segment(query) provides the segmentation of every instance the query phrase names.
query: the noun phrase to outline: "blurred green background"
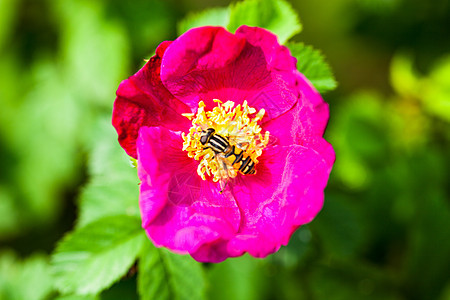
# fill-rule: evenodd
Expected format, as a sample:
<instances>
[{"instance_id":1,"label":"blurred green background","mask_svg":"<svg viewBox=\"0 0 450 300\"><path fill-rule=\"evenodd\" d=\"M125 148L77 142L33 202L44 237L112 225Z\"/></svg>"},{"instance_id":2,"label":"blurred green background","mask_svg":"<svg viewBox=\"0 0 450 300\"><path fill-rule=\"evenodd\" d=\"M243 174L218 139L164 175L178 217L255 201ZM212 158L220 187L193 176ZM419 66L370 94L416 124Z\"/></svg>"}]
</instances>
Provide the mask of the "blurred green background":
<instances>
[{"instance_id":1,"label":"blurred green background","mask_svg":"<svg viewBox=\"0 0 450 300\"><path fill-rule=\"evenodd\" d=\"M301 18L304 30L293 39L321 49L334 71L339 86L335 91L323 94L332 111L326 137L334 146L337 158L327 189L324 209L312 223L303 227L294 234L289 245L267 259L259 260L246 256L215 265L205 265L208 298L216 299L450 299L450 126L450 3L446 0L423 1L419 0L299 0L290 2ZM87 170L92 149L98 139L98 128L109 122L116 89L119 82L137 71L161 41L177 38L177 23L189 13L216 6L227 6L230 1L166 1L8 0L0 1L0 299L53 299L59 295L53 290L48 261L56 242L75 225L78 199L82 187L91 180ZM132 274L102 294L101 299L136 299L136 277ZM116 147L116 138L111 126L106 141Z\"/></svg>"}]
</instances>

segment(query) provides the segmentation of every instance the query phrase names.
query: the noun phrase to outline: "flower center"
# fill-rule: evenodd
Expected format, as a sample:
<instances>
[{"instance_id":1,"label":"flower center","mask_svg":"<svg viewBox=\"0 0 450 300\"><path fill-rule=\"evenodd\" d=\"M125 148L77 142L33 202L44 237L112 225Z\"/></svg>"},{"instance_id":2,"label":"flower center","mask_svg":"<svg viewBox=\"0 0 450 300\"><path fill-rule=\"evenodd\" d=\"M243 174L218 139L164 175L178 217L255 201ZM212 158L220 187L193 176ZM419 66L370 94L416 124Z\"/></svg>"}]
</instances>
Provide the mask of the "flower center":
<instances>
[{"instance_id":1,"label":"flower center","mask_svg":"<svg viewBox=\"0 0 450 300\"><path fill-rule=\"evenodd\" d=\"M255 167L258 162L258 157L262 154L262 150L266 147L269 141L269 132L261 133L261 127L257 124L263 117L265 113L265 109L261 109L257 114L255 108L249 106L245 100L242 105L237 105L232 101L228 101L224 103L217 99L213 99L217 106L210 111L205 111L205 105L203 101L199 101L199 106L196 114L192 113L182 115L192 120L192 126L187 134L182 133L183 143L183 150L188 152L187 155L196 160L200 161L197 171L198 175L204 180L206 180L206 174L213 177L213 181L216 182L222 179L234 178L239 173L246 175L256 173Z\"/></svg>"}]
</instances>

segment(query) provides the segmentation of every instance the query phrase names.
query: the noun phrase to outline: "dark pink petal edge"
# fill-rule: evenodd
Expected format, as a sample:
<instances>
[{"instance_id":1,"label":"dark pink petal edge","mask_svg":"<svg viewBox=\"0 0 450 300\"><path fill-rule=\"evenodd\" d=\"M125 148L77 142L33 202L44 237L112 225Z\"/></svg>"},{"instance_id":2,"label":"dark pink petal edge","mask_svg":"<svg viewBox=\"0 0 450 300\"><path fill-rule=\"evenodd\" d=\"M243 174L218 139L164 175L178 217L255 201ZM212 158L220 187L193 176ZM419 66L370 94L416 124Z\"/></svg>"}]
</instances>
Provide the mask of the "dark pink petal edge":
<instances>
[{"instance_id":1,"label":"dark pink petal edge","mask_svg":"<svg viewBox=\"0 0 450 300\"><path fill-rule=\"evenodd\" d=\"M112 123L119 135L118 139L120 144L130 156L137 158L136 145L139 129L143 126L164 126L173 129L179 130L189 128L189 124L188 120L180 115L180 113L190 112L190 109L184 104L175 98L163 85L160 79L160 73L161 59L165 51L171 42L164 42L156 49L156 55L149 60L142 69L129 78L121 82L117 91L117 96L114 104L112 118Z\"/></svg>"}]
</instances>

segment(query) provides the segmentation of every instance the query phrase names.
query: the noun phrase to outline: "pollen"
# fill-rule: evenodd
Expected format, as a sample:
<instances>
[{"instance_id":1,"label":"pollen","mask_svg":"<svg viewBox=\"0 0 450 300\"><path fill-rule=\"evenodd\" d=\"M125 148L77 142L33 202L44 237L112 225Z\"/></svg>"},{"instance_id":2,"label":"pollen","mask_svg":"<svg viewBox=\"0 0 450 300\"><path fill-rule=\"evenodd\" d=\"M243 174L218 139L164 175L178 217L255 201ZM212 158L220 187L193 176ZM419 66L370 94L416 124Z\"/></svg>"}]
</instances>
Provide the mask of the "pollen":
<instances>
[{"instance_id":1,"label":"pollen","mask_svg":"<svg viewBox=\"0 0 450 300\"><path fill-rule=\"evenodd\" d=\"M265 113L265 109L261 109L257 113L255 108L248 106L247 100L237 105L232 101L226 101L224 104L221 100L215 99L216 106L210 110L206 110L206 106L203 101L199 101L197 113L182 114L192 121L192 126L187 133L182 133L183 143L183 150L187 151L187 155L192 158L199 161L197 172L200 177L205 181L207 177L212 177L212 181L216 182L222 179L235 178L239 173L239 165L233 163L226 159L224 154L214 150L202 144L200 140L205 131L210 128L214 129L214 133L226 139L228 143L227 147L234 147L240 152L245 152L245 156L250 158L256 166L264 148L268 145L270 134L269 132L262 133L262 129L258 123L263 117Z\"/></svg>"}]
</instances>

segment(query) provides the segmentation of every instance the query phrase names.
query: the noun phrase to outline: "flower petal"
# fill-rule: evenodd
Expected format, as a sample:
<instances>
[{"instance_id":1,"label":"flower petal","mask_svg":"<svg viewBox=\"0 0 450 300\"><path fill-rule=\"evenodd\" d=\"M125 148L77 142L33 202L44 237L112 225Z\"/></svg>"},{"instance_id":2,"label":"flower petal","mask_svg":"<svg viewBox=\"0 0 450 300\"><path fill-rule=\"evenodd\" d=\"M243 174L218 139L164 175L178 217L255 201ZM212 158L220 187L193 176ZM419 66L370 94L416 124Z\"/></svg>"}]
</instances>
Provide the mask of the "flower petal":
<instances>
[{"instance_id":1,"label":"flower petal","mask_svg":"<svg viewBox=\"0 0 450 300\"><path fill-rule=\"evenodd\" d=\"M264 123L264 130L270 131L271 135L276 137L279 145L289 145L294 144L307 145L312 141L322 137L328 122L329 114L328 104L324 102L321 96L303 74L296 72L297 81L296 85L296 89L300 95L297 104L290 110L276 118L268 122Z\"/></svg>"},{"instance_id":2,"label":"flower petal","mask_svg":"<svg viewBox=\"0 0 450 300\"><path fill-rule=\"evenodd\" d=\"M291 235L300 225L310 222L322 208L325 188L332 166L324 159L324 155L312 148L296 145L282 147L276 146L265 150L260 162L257 166L257 174L253 176L241 176L238 183L233 186L233 191L242 215L241 227L236 237L229 242L228 247L229 252L238 255L247 252L256 257L264 257L278 250L281 245L286 245ZM326 150L334 153L331 147Z\"/></svg>"},{"instance_id":3,"label":"flower petal","mask_svg":"<svg viewBox=\"0 0 450 300\"><path fill-rule=\"evenodd\" d=\"M141 182L140 204L142 217L142 224L151 240L158 246L164 246L180 253L192 253L205 243L212 243L221 238L229 239L236 234L240 223L240 213L235 201L230 193L220 194L216 183L204 181L196 174L197 162L182 152L182 140L180 134L161 127L141 127L138 142L138 169Z\"/></svg>"},{"instance_id":4,"label":"flower petal","mask_svg":"<svg viewBox=\"0 0 450 300\"><path fill-rule=\"evenodd\" d=\"M241 225L238 233L231 239L218 239L210 243L204 244L191 254L196 260L210 262L220 262L229 257L235 257L247 252L256 257L264 257L278 250L281 245L286 245L291 235L300 225L310 222L321 209L323 202L323 192L332 166L326 157L334 156L334 152L331 147L320 149L326 152L321 154L312 148L296 145L283 147L276 146L268 149L257 166L258 170L256 176L241 176L236 178L233 184L233 192L241 212Z\"/></svg>"},{"instance_id":5,"label":"flower petal","mask_svg":"<svg viewBox=\"0 0 450 300\"><path fill-rule=\"evenodd\" d=\"M180 115L181 113L190 112L190 108L178 100L164 87L160 79L160 72L161 58L170 42L164 42L156 49L156 55L151 58L140 71L126 80L122 81L116 93L117 97L114 103L112 122L118 133L120 144L130 156L137 158L136 147L136 140L138 136L139 129L143 126L164 126L171 129L180 130L189 128L189 124L188 120Z\"/></svg>"},{"instance_id":6,"label":"flower petal","mask_svg":"<svg viewBox=\"0 0 450 300\"><path fill-rule=\"evenodd\" d=\"M235 35L220 27L204 27L192 29L181 36L168 47L163 57L161 71L161 78L163 83L172 94L185 103L194 111L198 106L198 101L203 100L207 106L211 108L216 105L211 100L218 99L225 101L231 100L239 104L246 100L258 110L262 108L266 109L268 119L276 117L290 109L297 101L298 95L295 85L296 81L295 70L295 59L290 54L288 49L277 42L276 36L263 29L244 26L238 29Z\"/></svg>"}]
</instances>

